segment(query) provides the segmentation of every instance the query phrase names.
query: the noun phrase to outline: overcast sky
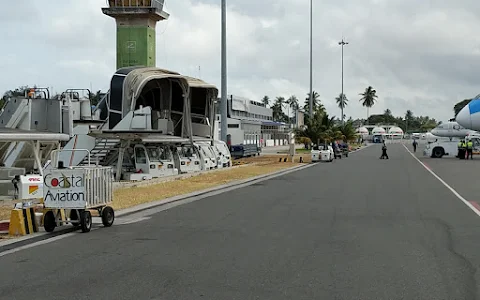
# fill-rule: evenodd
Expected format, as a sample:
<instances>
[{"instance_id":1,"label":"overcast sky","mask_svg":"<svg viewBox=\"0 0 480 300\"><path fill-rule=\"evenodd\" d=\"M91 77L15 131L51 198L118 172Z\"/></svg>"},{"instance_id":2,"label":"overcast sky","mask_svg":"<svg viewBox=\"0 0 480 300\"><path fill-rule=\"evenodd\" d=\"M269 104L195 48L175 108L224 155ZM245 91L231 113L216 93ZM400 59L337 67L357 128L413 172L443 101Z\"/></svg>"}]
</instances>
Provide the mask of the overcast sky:
<instances>
[{"instance_id":1,"label":"overcast sky","mask_svg":"<svg viewBox=\"0 0 480 300\"><path fill-rule=\"evenodd\" d=\"M380 99L370 113L382 113L387 107L397 116L410 109L417 115L429 115L440 120L451 119L453 106L458 101L478 94L476 74L480 63L480 35L478 35L480 2L475 0L426 0L422 1L406 0L314 0L314 86L331 115L340 115L334 99L341 92L341 49L338 43L343 35L350 44L345 47L345 93L350 100L346 114L355 117L366 117L366 111L359 103L359 95L369 84L377 90ZM23 0L3 3L0 13L0 92L22 85L50 86L57 92L70 88L89 88L107 90L110 78L115 70L115 21L100 12L105 0ZM303 102L309 87L309 0L227 0L228 4L228 93L260 100L265 94L271 97L296 95ZM165 10L171 14L170 19L157 24L157 66L201 78L220 87L220 0L165 0Z\"/></svg>"}]
</instances>

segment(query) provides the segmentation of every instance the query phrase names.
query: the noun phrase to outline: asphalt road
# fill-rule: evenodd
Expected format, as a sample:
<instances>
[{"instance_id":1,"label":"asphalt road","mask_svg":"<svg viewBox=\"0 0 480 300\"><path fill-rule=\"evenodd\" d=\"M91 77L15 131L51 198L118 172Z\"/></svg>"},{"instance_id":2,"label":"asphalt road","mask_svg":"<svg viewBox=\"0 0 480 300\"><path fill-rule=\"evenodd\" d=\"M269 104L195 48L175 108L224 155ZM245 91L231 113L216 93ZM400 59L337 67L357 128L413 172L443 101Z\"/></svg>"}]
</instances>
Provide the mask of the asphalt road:
<instances>
[{"instance_id":1,"label":"asphalt road","mask_svg":"<svg viewBox=\"0 0 480 300\"><path fill-rule=\"evenodd\" d=\"M0 257L0 299L242 299L309 299L431 299L440 300L476 299L479 279L477 268L480 264L480 218L417 162L401 144L389 145L390 160L379 160L380 146L373 146L330 164L325 163L232 192L212 197L158 213L141 222L93 231Z\"/></svg>"},{"instance_id":2,"label":"asphalt road","mask_svg":"<svg viewBox=\"0 0 480 300\"><path fill-rule=\"evenodd\" d=\"M449 184L453 188L459 192L463 197L470 201L478 201L480 204L480 184L478 184L478 178L480 175L480 156L474 155L474 160L460 160L454 157L444 157L440 159L432 158L423 156L424 144L417 150L416 156L433 171Z\"/></svg>"}]
</instances>

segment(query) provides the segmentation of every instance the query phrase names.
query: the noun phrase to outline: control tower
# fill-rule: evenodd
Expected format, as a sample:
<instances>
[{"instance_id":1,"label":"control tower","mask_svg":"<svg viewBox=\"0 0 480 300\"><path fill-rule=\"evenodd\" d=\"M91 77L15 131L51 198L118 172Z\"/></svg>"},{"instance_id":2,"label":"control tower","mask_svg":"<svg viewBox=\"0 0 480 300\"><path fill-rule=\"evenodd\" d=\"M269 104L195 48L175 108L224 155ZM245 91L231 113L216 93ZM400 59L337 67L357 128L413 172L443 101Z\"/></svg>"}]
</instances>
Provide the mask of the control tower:
<instances>
[{"instance_id":1,"label":"control tower","mask_svg":"<svg viewBox=\"0 0 480 300\"><path fill-rule=\"evenodd\" d=\"M138 66L155 67L156 63L156 22L168 19L169 14L163 11L164 0L107 0L108 7L102 8L102 12L111 17L115 18L117 26L117 70L123 67Z\"/></svg>"}]
</instances>

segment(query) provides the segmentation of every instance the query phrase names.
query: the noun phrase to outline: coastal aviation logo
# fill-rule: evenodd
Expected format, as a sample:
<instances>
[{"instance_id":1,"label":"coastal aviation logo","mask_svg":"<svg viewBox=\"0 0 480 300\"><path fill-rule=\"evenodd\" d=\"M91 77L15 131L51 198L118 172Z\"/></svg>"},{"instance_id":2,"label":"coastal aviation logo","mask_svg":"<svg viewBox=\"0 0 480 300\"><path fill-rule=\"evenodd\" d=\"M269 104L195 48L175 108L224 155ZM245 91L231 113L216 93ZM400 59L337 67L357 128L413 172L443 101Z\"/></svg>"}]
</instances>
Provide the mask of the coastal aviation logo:
<instances>
[{"instance_id":1,"label":"coastal aviation logo","mask_svg":"<svg viewBox=\"0 0 480 300\"><path fill-rule=\"evenodd\" d=\"M74 175L68 175L68 176L62 173L60 176L54 176L51 174L46 175L45 178L45 185L50 188L61 189L76 188L83 187L83 178L82 176Z\"/></svg>"},{"instance_id":2,"label":"coastal aviation logo","mask_svg":"<svg viewBox=\"0 0 480 300\"><path fill-rule=\"evenodd\" d=\"M47 188L44 197L44 201L50 201L54 202L61 201L63 202L68 201L85 201L85 195L83 190L84 184L84 177L76 174L66 175L63 173L59 174L47 174L45 177L45 181L44 183Z\"/></svg>"}]
</instances>

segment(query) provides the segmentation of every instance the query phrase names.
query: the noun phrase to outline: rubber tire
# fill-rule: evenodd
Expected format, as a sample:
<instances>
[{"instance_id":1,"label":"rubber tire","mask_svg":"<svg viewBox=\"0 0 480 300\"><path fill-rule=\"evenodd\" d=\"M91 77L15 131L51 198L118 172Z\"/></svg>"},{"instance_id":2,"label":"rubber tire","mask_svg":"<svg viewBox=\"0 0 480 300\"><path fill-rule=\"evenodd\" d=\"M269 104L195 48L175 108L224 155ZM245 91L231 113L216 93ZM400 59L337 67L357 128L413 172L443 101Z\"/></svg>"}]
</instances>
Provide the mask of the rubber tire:
<instances>
[{"instance_id":1,"label":"rubber tire","mask_svg":"<svg viewBox=\"0 0 480 300\"><path fill-rule=\"evenodd\" d=\"M438 148L438 147L433 149L432 157L435 158L442 158L443 154L444 156L444 150L442 148Z\"/></svg>"},{"instance_id":2,"label":"rubber tire","mask_svg":"<svg viewBox=\"0 0 480 300\"><path fill-rule=\"evenodd\" d=\"M90 232L90 231L92 227L92 217L90 211L86 210L80 213L81 218L80 223L82 232L85 233Z\"/></svg>"},{"instance_id":3,"label":"rubber tire","mask_svg":"<svg viewBox=\"0 0 480 300\"><path fill-rule=\"evenodd\" d=\"M102 210L101 214L102 222L105 227L110 227L113 225L115 218L115 214L113 208L107 206Z\"/></svg>"},{"instance_id":4,"label":"rubber tire","mask_svg":"<svg viewBox=\"0 0 480 300\"><path fill-rule=\"evenodd\" d=\"M44 228L46 232L53 232L56 227L55 216L53 212L54 211L49 211L45 214L43 222L44 224Z\"/></svg>"}]
</instances>

